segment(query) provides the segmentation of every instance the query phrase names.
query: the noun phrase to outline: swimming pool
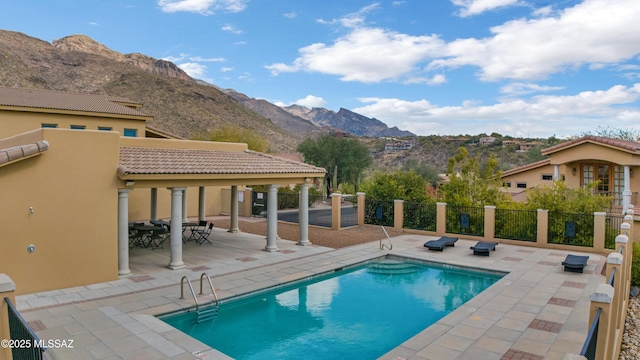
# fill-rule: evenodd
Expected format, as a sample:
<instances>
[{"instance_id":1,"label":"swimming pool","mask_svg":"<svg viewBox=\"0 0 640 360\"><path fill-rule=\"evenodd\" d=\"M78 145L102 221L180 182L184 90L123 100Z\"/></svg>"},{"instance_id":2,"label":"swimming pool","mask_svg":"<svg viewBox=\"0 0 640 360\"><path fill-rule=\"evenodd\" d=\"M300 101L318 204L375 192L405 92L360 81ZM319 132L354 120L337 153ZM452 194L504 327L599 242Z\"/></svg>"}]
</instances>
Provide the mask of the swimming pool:
<instances>
[{"instance_id":1,"label":"swimming pool","mask_svg":"<svg viewBox=\"0 0 640 360\"><path fill-rule=\"evenodd\" d=\"M159 317L164 321L187 334L236 359L280 359L377 358L437 321L499 280L503 274L465 269L439 264L385 258L351 267L326 275L233 300L220 303L218 319L196 324L194 312L185 312Z\"/></svg>"}]
</instances>

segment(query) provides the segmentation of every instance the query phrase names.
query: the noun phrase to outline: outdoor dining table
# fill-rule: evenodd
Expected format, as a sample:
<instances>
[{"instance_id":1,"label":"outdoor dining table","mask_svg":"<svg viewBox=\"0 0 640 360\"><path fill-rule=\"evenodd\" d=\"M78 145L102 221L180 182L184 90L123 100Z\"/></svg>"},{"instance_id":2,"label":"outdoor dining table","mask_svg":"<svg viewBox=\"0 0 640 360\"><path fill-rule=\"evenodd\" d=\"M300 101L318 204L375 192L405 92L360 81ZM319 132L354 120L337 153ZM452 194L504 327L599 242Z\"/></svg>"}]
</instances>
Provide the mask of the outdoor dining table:
<instances>
[{"instance_id":1,"label":"outdoor dining table","mask_svg":"<svg viewBox=\"0 0 640 360\"><path fill-rule=\"evenodd\" d=\"M193 239L195 235L194 236L194 231L200 224L197 222L183 222L182 224L183 242L185 243L188 241ZM189 228L190 232L190 233L188 237L185 235L185 231Z\"/></svg>"},{"instance_id":2,"label":"outdoor dining table","mask_svg":"<svg viewBox=\"0 0 640 360\"><path fill-rule=\"evenodd\" d=\"M135 225L131 228L137 232L133 240L135 245L146 248L154 248L163 247L162 245L168 232L165 228L157 226L151 225Z\"/></svg>"}]
</instances>

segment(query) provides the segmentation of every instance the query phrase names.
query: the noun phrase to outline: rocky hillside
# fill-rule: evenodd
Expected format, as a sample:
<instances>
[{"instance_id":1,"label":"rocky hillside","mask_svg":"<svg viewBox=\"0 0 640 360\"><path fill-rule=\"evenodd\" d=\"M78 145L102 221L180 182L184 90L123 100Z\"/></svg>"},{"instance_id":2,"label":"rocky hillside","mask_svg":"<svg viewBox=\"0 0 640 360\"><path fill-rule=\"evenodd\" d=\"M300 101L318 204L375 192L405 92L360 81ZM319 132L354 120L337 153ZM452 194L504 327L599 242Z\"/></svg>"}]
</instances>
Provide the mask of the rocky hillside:
<instances>
[{"instance_id":1,"label":"rocky hillside","mask_svg":"<svg viewBox=\"0 0 640 360\"><path fill-rule=\"evenodd\" d=\"M268 119L248 109L215 87L199 84L171 63L138 54L120 54L84 36L74 36L54 41L56 45L20 33L0 30L0 86L44 89L128 97L143 104L142 111L155 117L150 125L187 138L191 138L221 125L234 125L252 129L270 140L271 150L275 152L293 152L301 140L301 136L281 128Z\"/></svg>"},{"instance_id":2,"label":"rocky hillside","mask_svg":"<svg viewBox=\"0 0 640 360\"><path fill-rule=\"evenodd\" d=\"M323 108L315 108L309 109L305 107L297 105L293 105L288 107L284 107L285 110L294 115L310 121L320 127L324 127L342 130L358 136L373 137L379 137L383 136L394 137L416 136L413 133L400 130L396 127L390 128L382 122L374 118L369 118L346 109L342 108L336 113L336 112Z\"/></svg>"}]
</instances>

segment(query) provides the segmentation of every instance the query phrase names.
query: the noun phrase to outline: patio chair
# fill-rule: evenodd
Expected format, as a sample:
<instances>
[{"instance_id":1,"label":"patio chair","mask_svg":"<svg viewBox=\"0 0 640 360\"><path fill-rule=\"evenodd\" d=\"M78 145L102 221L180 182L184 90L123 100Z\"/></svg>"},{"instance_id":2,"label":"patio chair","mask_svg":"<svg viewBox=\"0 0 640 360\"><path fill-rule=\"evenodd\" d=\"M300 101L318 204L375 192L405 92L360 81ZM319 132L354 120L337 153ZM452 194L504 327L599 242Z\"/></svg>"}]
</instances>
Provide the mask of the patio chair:
<instances>
[{"instance_id":1,"label":"patio chair","mask_svg":"<svg viewBox=\"0 0 640 360\"><path fill-rule=\"evenodd\" d=\"M448 246L455 247L455 242L459 239L455 237L441 237L440 239L427 241L424 245L425 248L426 246L429 250L438 251L443 251L443 250L445 246Z\"/></svg>"},{"instance_id":2,"label":"patio chair","mask_svg":"<svg viewBox=\"0 0 640 360\"><path fill-rule=\"evenodd\" d=\"M562 264L564 267L564 271L579 273L583 273L583 269L587 264L589 256L584 256L568 254Z\"/></svg>"},{"instance_id":3,"label":"patio chair","mask_svg":"<svg viewBox=\"0 0 640 360\"><path fill-rule=\"evenodd\" d=\"M208 227L206 229L202 230L197 229L193 230L193 239L199 244L197 245L201 245L205 242L209 242L207 243L212 244L210 240L208 238L213 229L214 225L213 223L209 223Z\"/></svg>"},{"instance_id":4,"label":"patio chair","mask_svg":"<svg viewBox=\"0 0 640 360\"><path fill-rule=\"evenodd\" d=\"M498 242L486 242L480 241L475 245L470 247L471 250L473 250L473 255L489 256L490 255L490 251L495 251L495 248L498 244Z\"/></svg>"}]
</instances>

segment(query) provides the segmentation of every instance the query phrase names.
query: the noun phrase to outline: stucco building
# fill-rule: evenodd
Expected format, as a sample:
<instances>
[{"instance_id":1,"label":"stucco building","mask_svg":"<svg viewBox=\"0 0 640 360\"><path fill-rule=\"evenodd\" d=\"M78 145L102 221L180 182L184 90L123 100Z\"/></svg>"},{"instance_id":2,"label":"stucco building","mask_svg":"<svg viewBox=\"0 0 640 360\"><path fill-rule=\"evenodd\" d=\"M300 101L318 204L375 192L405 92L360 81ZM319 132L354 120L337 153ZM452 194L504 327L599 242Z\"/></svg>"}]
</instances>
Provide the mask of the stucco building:
<instances>
[{"instance_id":1,"label":"stucco building","mask_svg":"<svg viewBox=\"0 0 640 360\"><path fill-rule=\"evenodd\" d=\"M170 219L172 224L180 224L189 217L201 219L222 213L223 207L228 208L231 218L230 232L238 231L238 216L245 213L242 200L246 185L269 185L269 195L277 195L278 184L301 184L302 199L315 178L324 176L325 169L248 150L246 144L193 141L183 139L146 125L152 118L142 111L142 105L129 99L107 96L9 88L0 88L0 244L0 272L9 275L16 284L18 294L70 287L114 280L129 273L128 222L155 219ZM171 226L169 268L183 268L181 226ZM277 216L270 216L265 251L277 250ZM305 215L301 216L300 245L309 245ZM277 212L277 202L270 202L268 211ZM308 204L301 200L301 214Z\"/></svg>"},{"instance_id":2,"label":"stucco building","mask_svg":"<svg viewBox=\"0 0 640 360\"><path fill-rule=\"evenodd\" d=\"M502 177L505 188L514 195L538 186L551 185L557 180L563 180L568 186L573 188L586 185L592 182L599 181L595 191L601 194L612 196L614 200L614 210L637 204L637 195L640 190L640 181L636 175L640 170L640 142L622 140L593 136L585 136L542 150L542 154L550 158L509 170L504 172Z\"/></svg>"}]
</instances>

